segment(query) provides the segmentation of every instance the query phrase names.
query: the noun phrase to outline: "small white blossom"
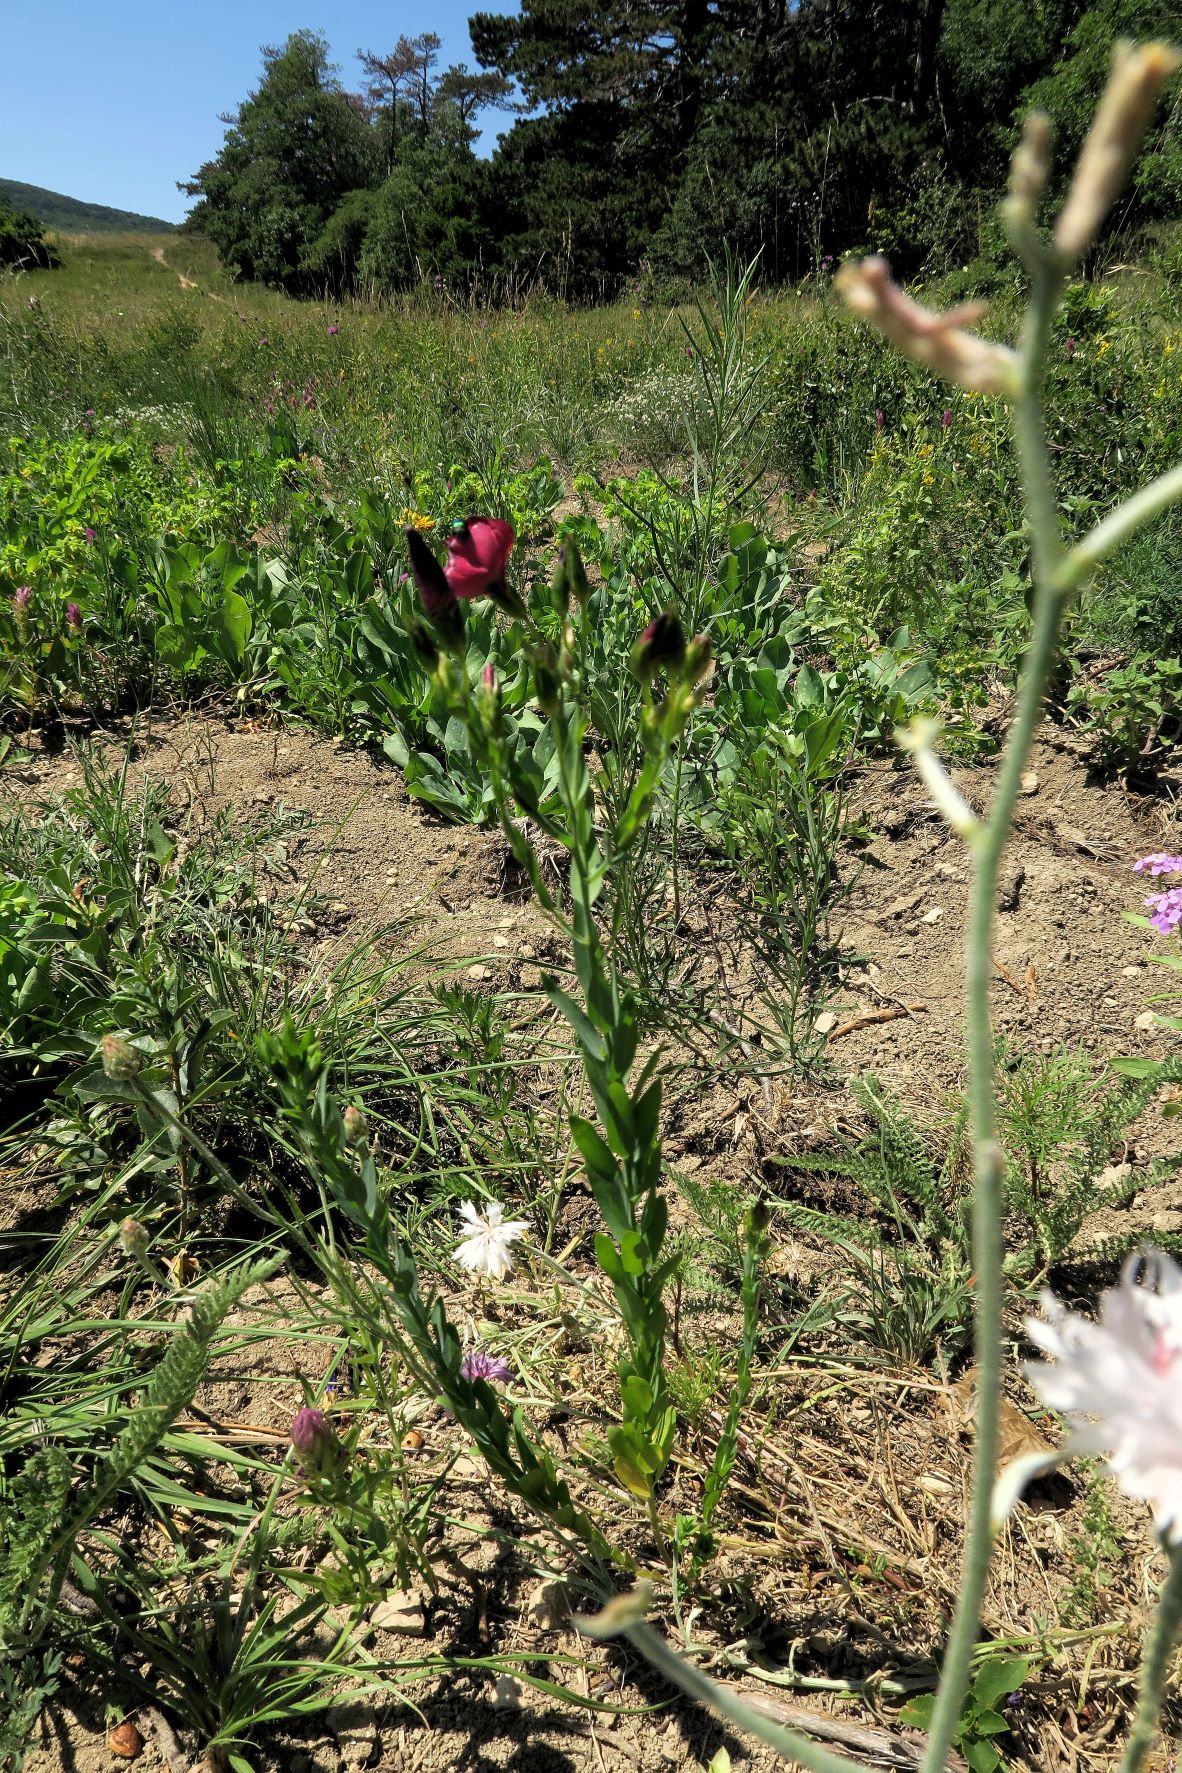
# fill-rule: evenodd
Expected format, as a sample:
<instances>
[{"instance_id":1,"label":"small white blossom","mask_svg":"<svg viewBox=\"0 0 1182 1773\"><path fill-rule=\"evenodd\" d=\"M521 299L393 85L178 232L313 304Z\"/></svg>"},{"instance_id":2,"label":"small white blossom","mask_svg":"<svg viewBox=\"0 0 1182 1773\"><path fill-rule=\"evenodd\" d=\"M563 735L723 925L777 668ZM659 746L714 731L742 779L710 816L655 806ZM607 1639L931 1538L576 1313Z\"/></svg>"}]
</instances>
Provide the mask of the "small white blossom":
<instances>
[{"instance_id":1,"label":"small white blossom","mask_svg":"<svg viewBox=\"0 0 1182 1773\"><path fill-rule=\"evenodd\" d=\"M1028 1365L1028 1378L1046 1405L1071 1417L1074 1429L1067 1451L1104 1454L1125 1493L1150 1503L1159 1533L1173 1543L1182 1543L1182 1269L1163 1253L1150 1250L1126 1263L1119 1286L1103 1293L1098 1322L1067 1310L1053 1294L1044 1294L1042 1302L1048 1321L1028 1319L1027 1328L1033 1339L1055 1362Z\"/></svg>"},{"instance_id":2,"label":"small white blossom","mask_svg":"<svg viewBox=\"0 0 1182 1773\"><path fill-rule=\"evenodd\" d=\"M482 1215L470 1201L465 1201L458 1207L464 1233L455 1250L456 1258L464 1267L497 1280L503 1279L513 1268L510 1246L528 1231L528 1222L524 1220L505 1220L503 1206L493 1201Z\"/></svg>"}]
</instances>

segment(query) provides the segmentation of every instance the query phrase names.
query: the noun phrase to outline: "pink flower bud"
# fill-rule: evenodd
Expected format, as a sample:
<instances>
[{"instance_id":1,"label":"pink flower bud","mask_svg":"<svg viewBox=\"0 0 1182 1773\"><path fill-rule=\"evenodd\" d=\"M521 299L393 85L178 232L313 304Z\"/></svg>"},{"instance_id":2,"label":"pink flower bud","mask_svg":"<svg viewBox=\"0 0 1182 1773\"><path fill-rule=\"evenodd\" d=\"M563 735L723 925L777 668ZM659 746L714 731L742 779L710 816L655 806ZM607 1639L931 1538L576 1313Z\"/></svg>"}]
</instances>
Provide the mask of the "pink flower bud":
<instances>
[{"instance_id":1,"label":"pink flower bud","mask_svg":"<svg viewBox=\"0 0 1182 1773\"><path fill-rule=\"evenodd\" d=\"M32 587L25 585L17 588L13 594L12 603L14 610L19 614L27 611L32 599Z\"/></svg>"},{"instance_id":2,"label":"pink flower bud","mask_svg":"<svg viewBox=\"0 0 1182 1773\"><path fill-rule=\"evenodd\" d=\"M473 517L455 525L446 542L449 559L444 574L454 596L465 599L487 595L503 587L507 565L515 540L513 525L499 519Z\"/></svg>"},{"instance_id":3,"label":"pink flower bud","mask_svg":"<svg viewBox=\"0 0 1182 1773\"><path fill-rule=\"evenodd\" d=\"M140 1056L128 1042L113 1034L108 1033L99 1041L99 1052L104 1073L110 1079L117 1081L129 1081L138 1075L141 1065Z\"/></svg>"},{"instance_id":4,"label":"pink flower bud","mask_svg":"<svg viewBox=\"0 0 1182 1773\"><path fill-rule=\"evenodd\" d=\"M365 1115L359 1106L351 1103L345 1109L343 1115L343 1125L346 1142L351 1146L357 1146L364 1142L367 1135L367 1125Z\"/></svg>"},{"instance_id":5,"label":"pink flower bud","mask_svg":"<svg viewBox=\"0 0 1182 1773\"><path fill-rule=\"evenodd\" d=\"M302 1407L294 1416L290 1431L291 1444L306 1469L314 1474L328 1471L336 1461L339 1447L336 1437L323 1410L312 1407Z\"/></svg>"},{"instance_id":6,"label":"pink flower bud","mask_svg":"<svg viewBox=\"0 0 1182 1773\"><path fill-rule=\"evenodd\" d=\"M641 636L634 649L633 658L634 669L641 680L648 681L663 666L675 671L680 669L686 659L686 641L680 621L673 610L664 610L652 621Z\"/></svg>"},{"instance_id":7,"label":"pink flower bud","mask_svg":"<svg viewBox=\"0 0 1182 1773\"><path fill-rule=\"evenodd\" d=\"M492 661L487 661L482 673L482 682L485 689L491 692L495 692L497 685L496 672Z\"/></svg>"},{"instance_id":8,"label":"pink flower bud","mask_svg":"<svg viewBox=\"0 0 1182 1773\"><path fill-rule=\"evenodd\" d=\"M946 408L942 411L941 423L944 428L949 428L952 424L952 414L950 409Z\"/></svg>"},{"instance_id":9,"label":"pink flower bud","mask_svg":"<svg viewBox=\"0 0 1182 1773\"><path fill-rule=\"evenodd\" d=\"M84 530L84 539L89 543L94 544L98 539L98 532L94 527L88 525Z\"/></svg>"},{"instance_id":10,"label":"pink flower bud","mask_svg":"<svg viewBox=\"0 0 1182 1773\"><path fill-rule=\"evenodd\" d=\"M147 1252L149 1244L149 1235L144 1226L133 1218L127 1217L122 1223L118 1234L120 1243L126 1255L134 1260L142 1261Z\"/></svg>"},{"instance_id":11,"label":"pink flower bud","mask_svg":"<svg viewBox=\"0 0 1182 1773\"><path fill-rule=\"evenodd\" d=\"M67 627L77 632L83 628L83 621L80 609L76 603L71 601L65 606L65 622Z\"/></svg>"}]
</instances>

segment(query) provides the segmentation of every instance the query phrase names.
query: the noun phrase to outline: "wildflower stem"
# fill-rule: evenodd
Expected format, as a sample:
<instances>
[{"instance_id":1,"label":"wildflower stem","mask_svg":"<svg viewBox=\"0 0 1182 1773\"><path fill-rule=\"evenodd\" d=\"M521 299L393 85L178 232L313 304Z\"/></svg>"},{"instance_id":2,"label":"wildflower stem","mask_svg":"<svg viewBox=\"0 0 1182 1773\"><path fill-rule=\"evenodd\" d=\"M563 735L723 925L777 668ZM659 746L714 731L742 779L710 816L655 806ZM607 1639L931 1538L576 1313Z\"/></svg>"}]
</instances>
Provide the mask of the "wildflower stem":
<instances>
[{"instance_id":1,"label":"wildflower stem","mask_svg":"<svg viewBox=\"0 0 1182 1773\"><path fill-rule=\"evenodd\" d=\"M975 1183L972 1210L972 1242L976 1305L974 1335L977 1376L972 1494L959 1597L947 1645L921 1773L941 1773L960 1722L992 1552L991 1502L996 1462L1001 1383L1002 1243L1002 1155L997 1141L990 1008L993 932L998 873L1023 772L1042 707L1043 691L1054 648L1061 602L1055 579L1062 551L1042 416L1042 388L1050 327L1061 289L1062 274L1045 260L1029 260L1032 288L1020 356L1013 418L1032 546L1034 591L1031 635L1018 692L1017 704L988 819L977 838L967 947L966 990L970 1119L973 1137Z\"/></svg>"},{"instance_id":2,"label":"wildflower stem","mask_svg":"<svg viewBox=\"0 0 1182 1773\"><path fill-rule=\"evenodd\" d=\"M780 1726L748 1704L727 1686L714 1682L691 1661L678 1655L658 1632L643 1620L624 1627L625 1634L639 1651L669 1680L693 1698L707 1705L737 1727L766 1744L786 1759L814 1773L853 1773L859 1764L823 1747L802 1733Z\"/></svg>"},{"instance_id":3,"label":"wildflower stem","mask_svg":"<svg viewBox=\"0 0 1182 1773\"><path fill-rule=\"evenodd\" d=\"M1112 511L1066 554L1059 564L1056 574L1056 585L1065 592L1084 582L1094 568L1112 553L1138 529L1182 498L1182 463L1179 463L1142 488Z\"/></svg>"},{"instance_id":4,"label":"wildflower stem","mask_svg":"<svg viewBox=\"0 0 1182 1773\"><path fill-rule=\"evenodd\" d=\"M1171 1655L1182 1624L1182 1545L1168 1548L1170 1568L1157 1608L1141 1667L1138 1702L1132 1727L1118 1773L1138 1773L1154 1737L1169 1670Z\"/></svg>"}]
</instances>

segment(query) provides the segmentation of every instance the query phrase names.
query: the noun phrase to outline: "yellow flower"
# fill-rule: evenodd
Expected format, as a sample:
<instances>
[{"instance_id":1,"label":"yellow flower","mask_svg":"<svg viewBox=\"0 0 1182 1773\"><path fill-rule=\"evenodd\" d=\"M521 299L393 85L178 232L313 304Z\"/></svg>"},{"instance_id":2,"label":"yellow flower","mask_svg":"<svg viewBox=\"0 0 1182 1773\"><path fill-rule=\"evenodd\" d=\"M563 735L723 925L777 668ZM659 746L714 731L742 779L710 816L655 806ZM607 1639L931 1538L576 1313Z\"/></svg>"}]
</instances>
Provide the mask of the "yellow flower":
<instances>
[{"instance_id":1,"label":"yellow flower","mask_svg":"<svg viewBox=\"0 0 1182 1773\"><path fill-rule=\"evenodd\" d=\"M632 318L638 321L641 317L641 311L637 308L633 308L632 313Z\"/></svg>"},{"instance_id":2,"label":"yellow flower","mask_svg":"<svg viewBox=\"0 0 1182 1773\"><path fill-rule=\"evenodd\" d=\"M419 512L411 507L406 507L403 512L402 521L404 527L411 527L420 533L434 528L436 520L430 516Z\"/></svg>"}]
</instances>

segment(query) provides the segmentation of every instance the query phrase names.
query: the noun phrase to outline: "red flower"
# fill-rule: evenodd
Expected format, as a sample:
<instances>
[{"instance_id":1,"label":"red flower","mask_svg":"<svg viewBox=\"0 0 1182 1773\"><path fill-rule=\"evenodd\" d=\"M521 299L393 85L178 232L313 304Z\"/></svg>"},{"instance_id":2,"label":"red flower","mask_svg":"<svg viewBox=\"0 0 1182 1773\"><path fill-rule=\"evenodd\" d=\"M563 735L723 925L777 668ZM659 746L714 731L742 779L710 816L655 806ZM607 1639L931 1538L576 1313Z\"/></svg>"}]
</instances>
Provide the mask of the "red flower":
<instances>
[{"instance_id":1,"label":"red flower","mask_svg":"<svg viewBox=\"0 0 1182 1773\"><path fill-rule=\"evenodd\" d=\"M506 521L482 517L473 517L455 526L446 541L449 558L445 573L446 580L454 595L464 600L494 593L503 587L507 565L515 539L514 527Z\"/></svg>"}]
</instances>

